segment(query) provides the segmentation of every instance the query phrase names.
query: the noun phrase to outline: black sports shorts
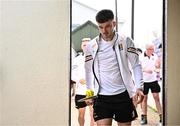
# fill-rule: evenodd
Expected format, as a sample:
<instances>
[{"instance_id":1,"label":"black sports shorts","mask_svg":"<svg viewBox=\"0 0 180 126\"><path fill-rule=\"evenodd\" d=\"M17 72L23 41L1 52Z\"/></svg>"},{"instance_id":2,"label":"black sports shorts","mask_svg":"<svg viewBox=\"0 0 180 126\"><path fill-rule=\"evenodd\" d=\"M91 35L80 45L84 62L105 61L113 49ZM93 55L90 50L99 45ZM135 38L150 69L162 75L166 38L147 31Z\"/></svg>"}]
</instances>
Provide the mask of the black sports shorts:
<instances>
[{"instance_id":1,"label":"black sports shorts","mask_svg":"<svg viewBox=\"0 0 180 126\"><path fill-rule=\"evenodd\" d=\"M86 107L88 105L84 102L78 102L78 100L79 100L86 97L85 95L75 95L75 106L77 109Z\"/></svg>"},{"instance_id":2,"label":"black sports shorts","mask_svg":"<svg viewBox=\"0 0 180 126\"><path fill-rule=\"evenodd\" d=\"M137 119L137 113L132 101L132 100L129 96L128 92L126 90L125 92L115 95L108 96L106 95L99 95L94 104L94 115L93 113L94 119L95 121L107 118L115 119L118 122L122 122L120 123L133 121L136 117Z\"/></svg>"},{"instance_id":3,"label":"black sports shorts","mask_svg":"<svg viewBox=\"0 0 180 126\"><path fill-rule=\"evenodd\" d=\"M147 95L149 91L150 88L151 90L151 92L154 93L159 93L160 91L160 87L158 83L158 81L155 81L151 82L144 82L144 92L143 90L144 95Z\"/></svg>"}]
</instances>

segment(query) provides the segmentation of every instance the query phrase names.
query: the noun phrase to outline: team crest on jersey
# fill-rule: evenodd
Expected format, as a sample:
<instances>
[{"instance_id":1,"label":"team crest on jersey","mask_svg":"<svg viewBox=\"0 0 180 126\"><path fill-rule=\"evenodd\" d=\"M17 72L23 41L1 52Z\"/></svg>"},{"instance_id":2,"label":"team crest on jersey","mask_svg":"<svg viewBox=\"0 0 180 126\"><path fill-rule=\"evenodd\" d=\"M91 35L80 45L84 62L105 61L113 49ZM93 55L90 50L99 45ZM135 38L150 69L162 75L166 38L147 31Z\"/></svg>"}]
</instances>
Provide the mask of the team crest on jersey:
<instances>
[{"instance_id":1,"label":"team crest on jersey","mask_svg":"<svg viewBox=\"0 0 180 126\"><path fill-rule=\"evenodd\" d=\"M123 50L123 44L121 42L119 45L119 49L120 51Z\"/></svg>"}]
</instances>

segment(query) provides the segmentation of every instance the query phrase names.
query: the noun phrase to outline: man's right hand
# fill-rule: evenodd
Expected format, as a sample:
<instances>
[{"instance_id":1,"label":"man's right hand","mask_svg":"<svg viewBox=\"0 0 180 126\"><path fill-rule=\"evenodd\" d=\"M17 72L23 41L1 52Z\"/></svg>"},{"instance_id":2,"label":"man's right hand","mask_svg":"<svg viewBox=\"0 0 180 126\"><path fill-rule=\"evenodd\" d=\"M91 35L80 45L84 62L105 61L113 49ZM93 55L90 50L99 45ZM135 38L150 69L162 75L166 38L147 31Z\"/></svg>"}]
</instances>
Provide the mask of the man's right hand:
<instances>
[{"instance_id":1,"label":"man's right hand","mask_svg":"<svg viewBox=\"0 0 180 126\"><path fill-rule=\"evenodd\" d=\"M89 88L86 92L86 98L90 97L94 95L94 91L90 89ZM88 105L92 105L93 103L93 99L87 99L89 100L85 100L86 104Z\"/></svg>"},{"instance_id":2,"label":"man's right hand","mask_svg":"<svg viewBox=\"0 0 180 126\"><path fill-rule=\"evenodd\" d=\"M93 99L87 99L89 100L85 100L85 102L89 107L89 105L93 105L93 101L94 103Z\"/></svg>"}]
</instances>

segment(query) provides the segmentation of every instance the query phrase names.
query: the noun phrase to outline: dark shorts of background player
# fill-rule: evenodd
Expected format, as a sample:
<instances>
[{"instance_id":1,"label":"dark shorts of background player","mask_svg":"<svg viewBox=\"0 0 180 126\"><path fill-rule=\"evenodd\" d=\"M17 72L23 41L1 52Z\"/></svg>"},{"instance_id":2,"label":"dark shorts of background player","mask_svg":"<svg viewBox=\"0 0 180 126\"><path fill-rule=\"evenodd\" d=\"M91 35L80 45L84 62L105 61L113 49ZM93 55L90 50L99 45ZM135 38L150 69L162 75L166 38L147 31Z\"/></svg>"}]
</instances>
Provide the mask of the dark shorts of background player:
<instances>
[{"instance_id":1,"label":"dark shorts of background player","mask_svg":"<svg viewBox=\"0 0 180 126\"><path fill-rule=\"evenodd\" d=\"M114 119L118 122L122 122L120 123L126 122L130 122L137 118L137 113L132 101L132 100L129 96L128 92L126 90L125 92L115 95L108 96L106 95L98 95L98 97L95 102L93 107L94 109L94 115L93 113L94 119L95 121L108 118Z\"/></svg>"},{"instance_id":2,"label":"dark shorts of background player","mask_svg":"<svg viewBox=\"0 0 180 126\"><path fill-rule=\"evenodd\" d=\"M151 82L144 82L144 92L143 90L144 95L147 95L149 91L150 88L151 90L151 92L154 93L159 93L160 91L160 87L158 83L158 81L155 81Z\"/></svg>"},{"instance_id":3,"label":"dark shorts of background player","mask_svg":"<svg viewBox=\"0 0 180 126\"><path fill-rule=\"evenodd\" d=\"M86 107L88 105L84 102L78 102L78 100L79 100L86 97L85 95L76 95L75 98L75 106L77 109Z\"/></svg>"}]
</instances>

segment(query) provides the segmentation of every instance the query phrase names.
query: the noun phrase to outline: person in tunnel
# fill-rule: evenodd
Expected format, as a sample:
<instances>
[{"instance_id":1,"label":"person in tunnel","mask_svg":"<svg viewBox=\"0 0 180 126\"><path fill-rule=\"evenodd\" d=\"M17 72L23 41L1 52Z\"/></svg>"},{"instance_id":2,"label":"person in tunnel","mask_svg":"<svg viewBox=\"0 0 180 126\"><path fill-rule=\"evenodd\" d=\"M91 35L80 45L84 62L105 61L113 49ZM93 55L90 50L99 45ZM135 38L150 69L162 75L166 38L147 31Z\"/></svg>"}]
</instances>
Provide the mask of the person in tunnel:
<instances>
[{"instance_id":1,"label":"person in tunnel","mask_svg":"<svg viewBox=\"0 0 180 126\"><path fill-rule=\"evenodd\" d=\"M78 118L79 126L84 126L86 120L85 111L86 113L87 104L84 102L77 102L81 99L86 97L86 90L87 90L85 78L84 59L85 61L84 54L85 53L83 53L85 49L87 44L92 39L88 38L84 38L82 39L81 48L83 52L80 54L75 58L74 57L74 61L73 65L77 66L73 71L72 76L73 74L72 79L75 80L76 84L75 89L75 106L78 110ZM90 126L94 126L93 111L93 109L91 105L89 107L88 105L90 117Z\"/></svg>"},{"instance_id":2,"label":"person in tunnel","mask_svg":"<svg viewBox=\"0 0 180 126\"><path fill-rule=\"evenodd\" d=\"M114 15L112 11L108 9L103 9L97 13L96 18L100 34L88 43L85 52L85 71L86 75L87 91L95 92L98 96L94 102L94 112L93 116L98 126L108 126L112 125L112 118L116 121L118 126L130 126L132 121L137 118L137 114L135 106L142 101L143 97L143 84L142 69L141 65L139 61L138 51L135 47L133 42L131 38L123 35L119 35L114 29L116 25L116 23L114 19ZM132 71L133 69L134 81L130 70L129 63L131 66ZM86 101L87 104L92 104L93 100L91 99ZM94 87L98 87L98 90L95 90Z\"/></svg>"},{"instance_id":3,"label":"person in tunnel","mask_svg":"<svg viewBox=\"0 0 180 126\"><path fill-rule=\"evenodd\" d=\"M141 124L142 125L144 125L148 123L147 118L147 103L149 90L151 90L156 106L157 110L158 113L160 118L159 121L161 124L162 120L162 109L159 96L160 88L160 86L158 82L157 73L159 73L160 65L159 59L157 55L154 52L155 47L154 44L151 43L146 45L146 50L142 56L141 61L143 73L144 85L144 89L143 94L144 92L144 98L141 107L142 107Z\"/></svg>"}]
</instances>

